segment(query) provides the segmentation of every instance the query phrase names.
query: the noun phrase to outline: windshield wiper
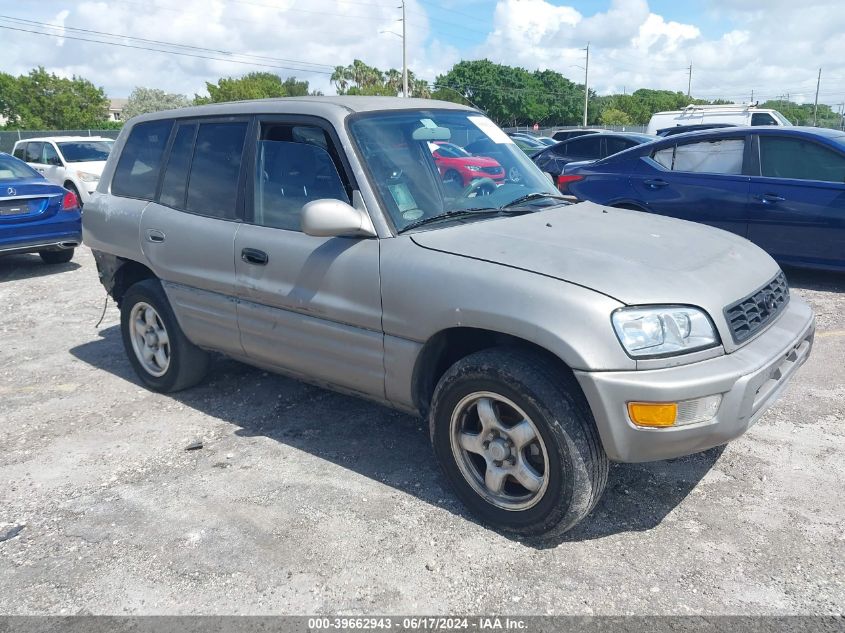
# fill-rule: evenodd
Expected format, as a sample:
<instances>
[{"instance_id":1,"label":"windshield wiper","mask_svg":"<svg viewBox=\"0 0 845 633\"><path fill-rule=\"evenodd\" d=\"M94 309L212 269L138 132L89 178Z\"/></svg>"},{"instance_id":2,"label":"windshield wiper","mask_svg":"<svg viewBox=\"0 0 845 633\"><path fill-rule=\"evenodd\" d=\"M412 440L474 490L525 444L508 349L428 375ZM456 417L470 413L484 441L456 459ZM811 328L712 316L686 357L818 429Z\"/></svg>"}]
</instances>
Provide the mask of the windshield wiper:
<instances>
[{"instance_id":1,"label":"windshield wiper","mask_svg":"<svg viewBox=\"0 0 845 633\"><path fill-rule=\"evenodd\" d=\"M492 214L497 214L501 212L500 208L482 207L480 208L458 209L451 210L426 218L422 218L407 225L399 230L400 233L432 223L449 219L468 216Z\"/></svg>"},{"instance_id":2,"label":"windshield wiper","mask_svg":"<svg viewBox=\"0 0 845 633\"><path fill-rule=\"evenodd\" d=\"M517 198L502 206L501 209L505 209L535 200L546 199L550 199L559 200L563 202L571 202L568 199L560 195L542 192L533 192Z\"/></svg>"}]
</instances>

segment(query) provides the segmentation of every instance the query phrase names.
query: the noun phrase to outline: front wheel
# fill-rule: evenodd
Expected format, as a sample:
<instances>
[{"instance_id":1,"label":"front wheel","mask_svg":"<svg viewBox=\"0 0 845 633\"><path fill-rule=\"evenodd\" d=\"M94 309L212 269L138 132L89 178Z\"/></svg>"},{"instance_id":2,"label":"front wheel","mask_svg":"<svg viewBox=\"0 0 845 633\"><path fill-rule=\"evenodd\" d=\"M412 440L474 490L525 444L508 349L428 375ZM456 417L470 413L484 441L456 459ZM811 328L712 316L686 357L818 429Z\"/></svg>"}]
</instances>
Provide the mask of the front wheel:
<instances>
[{"instance_id":1,"label":"front wheel","mask_svg":"<svg viewBox=\"0 0 845 633\"><path fill-rule=\"evenodd\" d=\"M181 390L197 384L206 374L209 362L208 353L192 344L181 330L158 279L146 279L132 285L121 300L121 329L125 351L136 373L144 385L155 391L170 392Z\"/></svg>"},{"instance_id":2,"label":"front wheel","mask_svg":"<svg viewBox=\"0 0 845 633\"><path fill-rule=\"evenodd\" d=\"M446 476L460 498L482 521L502 530L520 535L552 537L568 530L589 514L602 494L606 483L609 465L588 406L573 376L543 356L516 349L493 349L472 354L453 365L439 381L432 404L430 422L435 453Z\"/></svg>"}]
</instances>

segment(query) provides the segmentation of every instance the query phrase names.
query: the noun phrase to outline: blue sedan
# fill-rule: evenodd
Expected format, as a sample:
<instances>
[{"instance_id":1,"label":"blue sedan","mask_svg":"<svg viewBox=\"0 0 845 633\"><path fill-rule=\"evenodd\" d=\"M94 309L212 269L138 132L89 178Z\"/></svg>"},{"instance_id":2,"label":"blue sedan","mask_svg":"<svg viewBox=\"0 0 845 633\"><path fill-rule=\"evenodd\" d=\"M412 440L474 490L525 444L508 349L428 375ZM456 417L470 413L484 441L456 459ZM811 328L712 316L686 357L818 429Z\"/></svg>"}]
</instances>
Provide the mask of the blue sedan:
<instances>
[{"instance_id":1,"label":"blue sedan","mask_svg":"<svg viewBox=\"0 0 845 633\"><path fill-rule=\"evenodd\" d=\"M729 128L684 134L646 144L593 163L572 167L559 180L559 188L580 200L589 200L605 205L639 210L704 223L736 233L757 244L784 265L845 270L845 132L817 128L758 126Z\"/></svg>"},{"instance_id":2,"label":"blue sedan","mask_svg":"<svg viewBox=\"0 0 845 633\"><path fill-rule=\"evenodd\" d=\"M0 152L0 254L23 253L38 253L45 263L56 264L70 262L75 249L81 242L81 211L76 196L62 187L49 182L40 174L18 159Z\"/></svg>"}]
</instances>

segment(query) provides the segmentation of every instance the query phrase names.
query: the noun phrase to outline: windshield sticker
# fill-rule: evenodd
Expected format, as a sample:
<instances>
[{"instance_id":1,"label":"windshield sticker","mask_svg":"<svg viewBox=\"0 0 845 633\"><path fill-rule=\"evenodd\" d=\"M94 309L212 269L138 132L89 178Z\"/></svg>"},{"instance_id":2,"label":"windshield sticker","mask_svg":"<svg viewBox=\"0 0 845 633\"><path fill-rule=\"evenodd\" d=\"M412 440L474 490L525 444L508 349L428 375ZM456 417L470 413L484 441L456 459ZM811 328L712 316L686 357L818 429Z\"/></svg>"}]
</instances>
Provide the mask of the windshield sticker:
<instances>
[{"instance_id":1,"label":"windshield sticker","mask_svg":"<svg viewBox=\"0 0 845 633\"><path fill-rule=\"evenodd\" d=\"M498 144L513 144L513 140L509 137L490 120L488 118L481 116L469 116L468 119L486 135L489 139Z\"/></svg>"},{"instance_id":2,"label":"windshield sticker","mask_svg":"<svg viewBox=\"0 0 845 633\"><path fill-rule=\"evenodd\" d=\"M418 209L418 206L407 186L401 183L399 184L389 185L388 188L399 210L403 215L407 212Z\"/></svg>"},{"instance_id":3,"label":"windshield sticker","mask_svg":"<svg viewBox=\"0 0 845 633\"><path fill-rule=\"evenodd\" d=\"M423 126L430 129L434 129L438 127L436 124L433 120L429 119L425 118L427 119L421 119L420 122Z\"/></svg>"}]
</instances>

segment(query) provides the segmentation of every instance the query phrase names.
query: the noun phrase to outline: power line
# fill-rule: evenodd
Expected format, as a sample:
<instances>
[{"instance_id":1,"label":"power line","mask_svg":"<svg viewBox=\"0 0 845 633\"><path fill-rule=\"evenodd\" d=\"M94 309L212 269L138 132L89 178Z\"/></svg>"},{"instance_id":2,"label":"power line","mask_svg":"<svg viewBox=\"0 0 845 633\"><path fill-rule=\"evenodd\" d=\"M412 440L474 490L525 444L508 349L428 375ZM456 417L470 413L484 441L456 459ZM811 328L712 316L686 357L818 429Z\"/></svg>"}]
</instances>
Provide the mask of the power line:
<instances>
[{"instance_id":1,"label":"power line","mask_svg":"<svg viewBox=\"0 0 845 633\"><path fill-rule=\"evenodd\" d=\"M249 61L207 56L179 51L165 50L142 46L115 42L111 42L75 36L41 32L28 29L18 28L10 26L0 25L0 29L79 41L116 46L124 48L157 52L194 58L256 66L310 73L331 75L333 71L278 65ZM306 64L310 62L301 62Z\"/></svg>"}]
</instances>

